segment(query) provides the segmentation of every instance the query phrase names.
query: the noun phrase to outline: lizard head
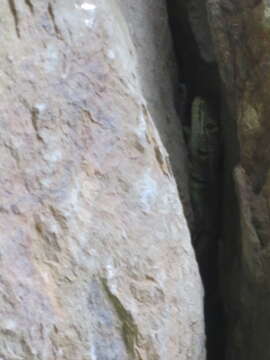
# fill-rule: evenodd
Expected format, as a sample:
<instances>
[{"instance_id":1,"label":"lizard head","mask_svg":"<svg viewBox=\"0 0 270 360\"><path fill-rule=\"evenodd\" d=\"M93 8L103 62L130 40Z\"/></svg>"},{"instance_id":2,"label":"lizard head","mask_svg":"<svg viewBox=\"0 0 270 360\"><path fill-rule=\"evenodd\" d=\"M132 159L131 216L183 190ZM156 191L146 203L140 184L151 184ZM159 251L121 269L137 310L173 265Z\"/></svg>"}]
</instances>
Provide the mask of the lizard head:
<instances>
[{"instance_id":1,"label":"lizard head","mask_svg":"<svg viewBox=\"0 0 270 360\"><path fill-rule=\"evenodd\" d=\"M204 99L200 97L196 97L192 104L192 114L191 137L191 151L193 155L199 160L206 161L211 153L217 151L218 146L219 130L218 123L212 114L210 109L207 103Z\"/></svg>"}]
</instances>

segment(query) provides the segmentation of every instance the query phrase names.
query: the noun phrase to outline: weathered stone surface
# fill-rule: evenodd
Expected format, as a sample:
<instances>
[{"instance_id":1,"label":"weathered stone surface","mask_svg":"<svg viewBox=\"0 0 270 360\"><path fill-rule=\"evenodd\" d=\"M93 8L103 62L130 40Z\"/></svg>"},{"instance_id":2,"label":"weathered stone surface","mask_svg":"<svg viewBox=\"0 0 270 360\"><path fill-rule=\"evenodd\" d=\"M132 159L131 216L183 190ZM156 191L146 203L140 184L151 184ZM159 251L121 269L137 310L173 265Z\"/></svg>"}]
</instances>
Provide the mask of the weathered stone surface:
<instances>
[{"instance_id":1,"label":"weathered stone surface","mask_svg":"<svg viewBox=\"0 0 270 360\"><path fill-rule=\"evenodd\" d=\"M220 258L221 286L228 319L228 328L227 359L252 360L256 359L265 360L270 358L269 334L270 312L270 263L269 259L270 249L269 245L270 233L270 140L270 100L270 49L269 45L270 27L270 3L265 0L192 0L188 2L179 0L167 0L171 7L171 15L179 57L183 62L183 71L187 74L186 79L193 91L191 96L202 95L216 103L219 110L224 144L224 201L222 237L219 242L220 248ZM218 65L220 77L213 85L210 64L214 67L215 61ZM222 97L219 104L215 95L220 89L220 78L222 83L221 90ZM208 23L211 31L210 37Z\"/></svg>"},{"instance_id":2,"label":"weathered stone surface","mask_svg":"<svg viewBox=\"0 0 270 360\"><path fill-rule=\"evenodd\" d=\"M200 55L203 60L207 62L211 62L215 61L215 57L214 50L212 42L212 38L209 26L207 12L206 4L205 0L190 0L187 4L187 12L188 16L187 17L190 23L191 28L198 45L200 51Z\"/></svg>"},{"instance_id":3,"label":"weathered stone surface","mask_svg":"<svg viewBox=\"0 0 270 360\"><path fill-rule=\"evenodd\" d=\"M100 0L88 2L68 0L24 2L2 1L0 76L1 106L0 157L1 172L0 237L0 359L71 359L98 360L133 359L204 360L204 345L201 284L186 224L167 156L152 121L152 117L141 91L136 62L136 51L117 2Z\"/></svg>"},{"instance_id":4,"label":"weathered stone surface","mask_svg":"<svg viewBox=\"0 0 270 360\"><path fill-rule=\"evenodd\" d=\"M269 359L270 355L269 337L270 307L270 284L269 280L270 270L269 256L270 252L270 215L269 206L270 194L269 190L270 158L270 127L269 123L270 109L269 93L270 85L270 53L269 40L270 32L269 21L270 7L269 2L257 0L242 0L237 2L221 0L207 0L209 17L218 63L228 105L227 120L223 117L225 129L228 125L228 119L232 118L236 124L239 144L235 143L233 132L226 131L225 139L226 145L227 159L230 163L227 169L234 173L235 184L240 216L240 229L233 229L231 221L231 234L227 231L224 240L222 252L222 263L227 265L223 279L224 292L229 318L229 324L228 359ZM232 219L228 213L225 219L227 226ZM226 204L228 211L232 204L227 198ZM233 156L229 147L234 150ZM236 153L239 145L239 154Z\"/></svg>"},{"instance_id":5,"label":"weathered stone surface","mask_svg":"<svg viewBox=\"0 0 270 360\"><path fill-rule=\"evenodd\" d=\"M169 154L181 201L184 207L185 214L190 224L194 221L191 209L188 187L188 173L187 154L181 127L181 123L186 100L186 94L182 94L179 90L179 76L173 49L166 8L166 1L162 0L151 1L137 0L134 7L134 0L118 0L127 21L138 59L137 65L140 84L150 112L158 129L163 142Z\"/></svg>"}]
</instances>

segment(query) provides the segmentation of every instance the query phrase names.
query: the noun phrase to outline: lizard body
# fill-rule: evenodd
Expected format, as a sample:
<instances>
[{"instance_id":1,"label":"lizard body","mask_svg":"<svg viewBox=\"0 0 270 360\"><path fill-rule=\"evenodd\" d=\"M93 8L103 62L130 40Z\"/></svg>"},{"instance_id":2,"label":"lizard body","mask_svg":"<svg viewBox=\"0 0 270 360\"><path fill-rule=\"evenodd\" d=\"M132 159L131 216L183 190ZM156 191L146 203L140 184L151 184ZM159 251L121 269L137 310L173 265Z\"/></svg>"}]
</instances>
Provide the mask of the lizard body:
<instances>
[{"instance_id":1,"label":"lizard body","mask_svg":"<svg viewBox=\"0 0 270 360\"><path fill-rule=\"evenodd\" d=\"M220 173L219 175L220 155L220 134L218 122L212 115L209 107L205 100L200 97L196 97L193 101L191 115L192 117L191 121L190 150L191 161L190 178L190 187L191 199L195 220L195 229L193 229L193 236L195 248L199 240L202 233L206 236L213 236L216 232L218 225L219 197Z\"/></svg>"},{"instance_id":2,"label":"lizard body","mask_svg":"<svg viewBox=\"0 0 270 360\"><path fill-rule=\"evenodd\" d=\"M194 227L191 231L193 244L201 275L205 290L205 301L204 306L206 321L206 330L208 345L208 349L213 349L222 344L222 339L216 331L223 324L222 315L222 304L219 291L218 266L218 248L220 225L220 150L220 133L218 121L213 115L209 106L205 100L200 97L196 97L193 101L191 111L191 131L189 144L190 150L190 193L194 217Z\"/></svg>"}]
</instances>

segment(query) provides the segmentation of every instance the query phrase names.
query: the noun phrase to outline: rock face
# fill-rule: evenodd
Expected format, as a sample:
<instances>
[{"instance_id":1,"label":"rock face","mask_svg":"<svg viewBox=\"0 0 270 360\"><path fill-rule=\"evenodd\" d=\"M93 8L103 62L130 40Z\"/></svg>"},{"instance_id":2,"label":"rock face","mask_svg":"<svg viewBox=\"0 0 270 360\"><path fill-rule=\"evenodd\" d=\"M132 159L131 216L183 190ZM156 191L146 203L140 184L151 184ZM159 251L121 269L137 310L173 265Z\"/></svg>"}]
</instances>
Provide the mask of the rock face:
<instances>
[{"instance_id":1,"label":"rock face","mask_svg":"<svg viewBox=\"0 0 270 360\"><path fill-rule=\"evenodd\" d=\"M168 21L166 5L166 1L162 0L149 1L141 0L136 0L136 4L134 7L134 0L118 0L127 21L137 56L138 61L137 64L139 80L151 114L158 129L163 142L169 154L171 163L186 217L189 223L193 222L193 217L191 209L188 187L188 170L186 146L184 142L181 125L180 118L182 119L186 101L185 89L180 90L179 77L178 70L173 50L171 35L168 29Z\"/></svg>"},{"instance_id":2,"label":"rock face","mask_svg":"<svg viewBox=\"0 0 270 360\"><path fill-rule=\"evenodd\" d=\"M118 359L157 360L204 360L204 333L202 301L202 289L186 223L167 155L152 120L154 103L160 100L150 83L147 91L140 78L142 69L147 73L147 56L153 58L155 43L136 63L135 26L131 38L127 24L133 2L125 5L124 17L121 2L110 0L85 2L69 0L9 1L2 3L1 40L1 103L0 162L1 166L0 243L0 359L55 359L114 360ZM138 1L138 13L148 11L146 19L155 17L155 13ZM166 100L159 108L165 113L174 114L173 105ZM167 37L168 33L164 4L160 1L164 15L160 20ZM152 74L153 82L161 71L167 71L167 66ZM146 30L154 34L155 27ZM148 105L143 94L150 100Z\"/></svg>"},{"instance_id":3,"label":"rock face","mask_svg":"<svg viewBox=\"0 0 270 360\"><path fill-rule=\"evenodd\" d=\"M227 170L233 173L239 209L239 218L240 228L227 233L224 239L222 258L222 264L228 264L223 280L224 292L229 320L228 359L269 359L270 355L269 337L268 335L270 319L270 285L269 281L270 265L269 257L270 251L270 212L269 208L270 194L270 125L269 121L270 111L269 91L270 87L270 50L269 46L270 26L269 18L270 8L268 1L244 0L235 2L222 0L216 1L208 0L207 5L211 29L225 95L229 109L227 113L227 121L235 123L238 136L238 142L226 132L225 140L228 158ZM232 219L226 211L225 224L233 224ZM230 208L233 204L227 201L224 205ZM229 148L234 148L234 156Z\"/></svg>"},{"instance_id":4,"label":"rock face","mask_svg":"<svg viewBox=\"0 0 270 360\"><path fill-rule=\"evenodd\" d=\"M270 1L256 0L192 0L188 2L179 0L168 0L171 10L171 15L179 57L181 59L186 82L191 85L191 98L198 94L217 104L222 131L224 150L224 200L222 236L219 241L221 285L227 320L227 360L252 360L256 359L265 360L270 358L269 332L270 314L270 259L270 140L270 49L269 45L270 27ZM211 69L215 69L217 63L220 76L214 85ZM215 93L221 93L221 99L218 103Z\"/></svg>"}]
</instances>

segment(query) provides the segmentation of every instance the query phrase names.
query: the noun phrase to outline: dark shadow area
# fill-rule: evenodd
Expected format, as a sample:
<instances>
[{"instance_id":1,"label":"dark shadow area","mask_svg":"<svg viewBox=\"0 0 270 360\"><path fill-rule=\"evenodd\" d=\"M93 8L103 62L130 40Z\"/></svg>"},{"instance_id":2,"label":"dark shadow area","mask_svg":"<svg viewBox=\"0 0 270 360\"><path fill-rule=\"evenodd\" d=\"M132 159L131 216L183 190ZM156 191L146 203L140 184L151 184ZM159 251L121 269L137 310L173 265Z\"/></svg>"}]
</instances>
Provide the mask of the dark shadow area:
<instances>
[{"instance_id":1,"label":"dark shadow area","mask_svg":"<svg viewBox=\"0 0 270 360\"><path fill-rule=\"evenodd\" d=\"M181 108L179 114L182 123L188 134L191 127L191 115L194 98L199 97L205 100L211 109L212 116L218 121L220 132L220 155L217 176L215 184L203 185L209 187L205 194L205 204L203 208L211 207L214 197L215 209L210 211L211 217L210 224L212 224L210 231L200 231L200 236L198 237L196 218L197 209L193 207L194 223L191 227L192 240L200 270L201 275L205 290L205 324L207 339L207 360L221 360L225 359L226 345L226 324L220 286L220 277L219 273L220 265L219 257L222 234L223 208L223 190L224 186L223 175L224 172L223 157L224 148L222 138L222 125L223 117L221 114L223 106L220 81L217 65L214 61L210 62L203 60L191 27L188 14L187 1L182 0L167 0L169 19L173 39L179 68L179 88L176 90L175 105L177 109L179 98L181 103L185 102L184 112ZM187 134L186 141L188 148L190 142ZM192 171L189 177L190 182L192 175Z\"/></svg>"},{"instance_id":2,"label":"dark shadow area","mask_svg":"<svg viewBox=\"0 0 270 360\"><path fill-rule=\"evenodd\" d=\"M239 162L239 145L236 126L236 121L232 116L228 107L224 101L221 110L221 123L226 124L222 128L224 142L223 153L224 154L223 161L224 166L222 185L223 189L222 216L222 236L219 243L219 280L223 303L226 304L226 334L225 359L233 359L238 350L232 348L233 336L236 327L238 327L240 320L239 310L242 306L241 301L240 290L243 281L242 277L242 266L239 257L241 252L239 239L241 238L240 229L240 217L233 176L233 170Z\"/></svg>"}]
</instances>

